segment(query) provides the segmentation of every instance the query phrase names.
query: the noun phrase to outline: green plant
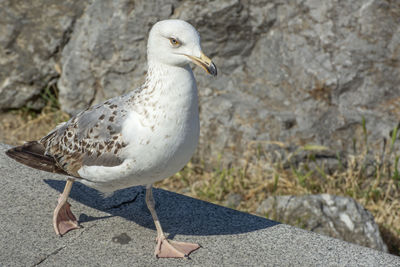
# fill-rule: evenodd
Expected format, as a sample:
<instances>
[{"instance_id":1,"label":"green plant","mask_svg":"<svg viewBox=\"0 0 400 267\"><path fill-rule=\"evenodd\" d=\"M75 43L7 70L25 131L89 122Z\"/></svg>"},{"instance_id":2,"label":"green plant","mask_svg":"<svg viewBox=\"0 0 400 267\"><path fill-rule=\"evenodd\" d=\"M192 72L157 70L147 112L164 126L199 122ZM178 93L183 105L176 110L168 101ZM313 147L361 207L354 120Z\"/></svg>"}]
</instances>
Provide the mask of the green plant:
<instances>
[{"instance_id":1,"label":"green plant","mask_svg":"<svg viewBox=\"0 0 400 267\"><path fill-rule=\"evenodd\" d=\"M53 109L58 110L60 109L60 104L58 98L58 89L55 82L51 82L44 87L40 94L40 97L45 101L46 105L47 106Z\"/></svg>"}]
</instances>

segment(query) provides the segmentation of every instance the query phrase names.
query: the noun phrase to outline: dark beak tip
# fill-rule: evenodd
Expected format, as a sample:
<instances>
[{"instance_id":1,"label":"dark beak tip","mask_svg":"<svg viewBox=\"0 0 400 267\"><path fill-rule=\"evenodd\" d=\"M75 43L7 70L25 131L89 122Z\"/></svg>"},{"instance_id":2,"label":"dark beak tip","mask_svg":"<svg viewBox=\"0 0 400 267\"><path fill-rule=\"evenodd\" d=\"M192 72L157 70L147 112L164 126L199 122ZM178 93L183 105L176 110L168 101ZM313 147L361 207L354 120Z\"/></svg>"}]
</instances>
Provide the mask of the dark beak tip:
<instances>
[{"instance_id":1,"label":"dark beak tip","mask_svg":"<svg viewBox=\"0 0 400 267\"><path fill-rule=\"evenodd\" d=\"M217 77L218 70L217 72L217 68L214 63L211 63L209 70L210 74L215 77L216 75Z\"/></svg>"}]
</instances>

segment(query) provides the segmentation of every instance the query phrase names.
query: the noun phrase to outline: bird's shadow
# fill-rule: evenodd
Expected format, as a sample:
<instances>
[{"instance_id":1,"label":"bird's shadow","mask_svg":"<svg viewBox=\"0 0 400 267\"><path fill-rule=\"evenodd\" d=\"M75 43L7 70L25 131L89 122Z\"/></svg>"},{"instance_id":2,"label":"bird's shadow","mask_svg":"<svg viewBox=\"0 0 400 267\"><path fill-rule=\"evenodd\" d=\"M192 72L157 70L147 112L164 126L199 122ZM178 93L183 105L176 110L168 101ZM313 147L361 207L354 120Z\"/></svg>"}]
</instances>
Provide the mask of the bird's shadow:
<instances>
[{"instance_id":1,"label":"bird's shadow","mask_svg":"<svg viewBox=\"0 0 400 267\"><path fill-rule=\"evenodd\" d=\"M170 233L170 238L177 234L186 235L227 235L251 232L273 226L279 223L273 221L206 202L188 197L175 193L160 189L153 189L157 213L161 223L165 231ZM155 229L152 217L145 203L145 188L142 186L133 187L116 191L112 196L105 197L98 191L88 187L80 183L75 183L69 196L74 200L90 207L110 214L110 216L97 217L93 217L88 214L79 214L79 222L83 223L94 220L107 219L107 217L120 216L147 228ZM62 192L65 185L64 181L46 179L44 182L57 191Z\"/></svg>"}]
</instances>

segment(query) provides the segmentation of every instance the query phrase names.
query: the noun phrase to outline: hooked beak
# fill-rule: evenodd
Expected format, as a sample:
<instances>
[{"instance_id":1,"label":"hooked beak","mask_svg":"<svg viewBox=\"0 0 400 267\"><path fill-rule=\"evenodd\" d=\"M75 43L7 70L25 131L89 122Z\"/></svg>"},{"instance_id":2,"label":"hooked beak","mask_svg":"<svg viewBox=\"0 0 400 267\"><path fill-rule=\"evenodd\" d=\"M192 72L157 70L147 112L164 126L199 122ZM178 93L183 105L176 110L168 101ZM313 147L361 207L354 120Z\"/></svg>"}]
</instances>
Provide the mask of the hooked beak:
<instances>
[{"instance_id":1,"label":"hooked beak","mask_svg":"<svg viewBox=\"0 0 400 267\"><path fill-rule=\"evenodd\" d=\"M189 55L185 55L192 60L192 62L204 69L206 72L214 76L218 75L217 74L217 69L214 63L206 56L201 52L200 58L193 56Z\"/></svg>"}]
</instances>

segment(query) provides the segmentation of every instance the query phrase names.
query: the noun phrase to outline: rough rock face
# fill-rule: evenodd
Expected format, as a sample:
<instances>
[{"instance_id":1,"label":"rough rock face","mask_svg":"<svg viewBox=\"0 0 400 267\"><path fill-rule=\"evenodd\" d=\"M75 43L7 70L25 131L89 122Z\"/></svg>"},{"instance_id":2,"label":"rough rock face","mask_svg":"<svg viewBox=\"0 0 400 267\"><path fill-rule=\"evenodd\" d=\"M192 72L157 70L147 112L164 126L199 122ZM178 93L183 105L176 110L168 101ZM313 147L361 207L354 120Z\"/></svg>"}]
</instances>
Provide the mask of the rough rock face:
<instances>
[{"instance_id":1,"label":"rough rock face","mask_svg":"<svg viewBox=\"0 0 400 267\"><path fill-rule=\"evenodd\" d=\"M322 1L311 0L301 1L238 1L232 0L205 2L189 1L136 1L118 0L114 1L95 1L87 10L76 26L71 39L62 55L62 74L58 84L63 109L71 113L134 88L142 82L146 67L146 36L152 24L158 20L171 17L185 19L194 25L201 33L204 52L210 56L218 66L220 75L216 79L212 79L196 68L196 72L201 98L201 138L198 154L203 159L214 158L222 153L224 162L232 162L256 144L258 148L267 149L266 141L272 140L301 145L309 143L322 144L338 150L348 150L352 145L352 138L361 139L362 132L361 119L366 119L370 140L379 140L387 136L399 120L400 80L400 2L379 0L341 1L336 0Z\"/></svg>"},{"instance_id":2,"label":"rough rock face","mask_svg":"<svg viewBox=\"0 0 400 267\"><path fill-rule=\"evenodd\" d=\"M351 198L323 194L321 195L293 196L282 196L270 197L262 202L257 211L261 215L266 216L269 218L304 228L305 229L365 246L386 252L388 251L387 247L382 240L378 227L375 222L373 216L361 205Z\"/></svg>"},{"instance_id":3,"label":"rough rock face","mask_svg":"<svg viewBox=\"0 0 400 267\"><path fill-rule=\"evenodd\" d=\"M89 0L79 1L67 0L63 1L51 0L31 1L21 0L4 0L0 2L0 109L17 108L27 104L34 108L40 108L41 103L37 102L35 98L48 83L52 79L59 75L54 67L59 56L59 52L67 41L75 21L83 12Z\"/></svg>"},{"instance_id":4,"label":"rough rock face","mask_svg":"<svg viewBox=\"0 0 400 267\"><path fill-rule=\"evenodd\" d=\"M146 61L146 41L149 30L153 24L159 20L166 19L173 14L173 1L131 1L125 0L111 1L101 0L95 2L87 8L86 12L78 22L68 44L63 51L61 60L62 66L62 73L58 85L60 92L60 102L64 110L72 114L76 113L92 104L96 104L114 96L122 94L134 89L143 82L147 68Z\"/></svg>"},{"instance_id":5,"label":"rough rock face","mask_svg":"<svg viewBox=\"0 0 400 267\"><path fill-rule=\"evenodd\" d=\"M182 18L193 24L201 33L204 52L215 60L221 75L214 79L195 67L199 87L202 129L198 157L207 161L223 154L222 160L226 163L241 161L245 154L255 158L254 149L267 151L271 148L268 141L277 141L292 145L317 144L329 146L334 150L348 150L353 146L351 139L360 140L363 133L361 122L365 117L370 141L381 141L399 121L400 104L400 1L382 0L338 1L297 0L289 1L276 0L254 1L225 0L217 1L135 1L131 0L63 1L45 0L39 1L2 0L0 6L0 108L19 107L34 98L49 80L58 75L53 66L58 62L62 72L58 83L62 108L71 114L105 99L128 91L140 85L146 70L146 42L148 31L156 21L168 18Z\"/></svg>"}]
</instances>

